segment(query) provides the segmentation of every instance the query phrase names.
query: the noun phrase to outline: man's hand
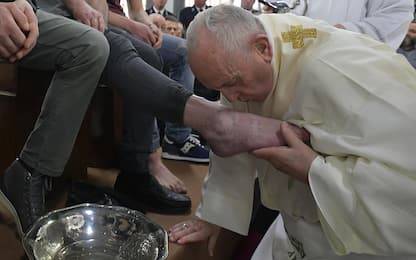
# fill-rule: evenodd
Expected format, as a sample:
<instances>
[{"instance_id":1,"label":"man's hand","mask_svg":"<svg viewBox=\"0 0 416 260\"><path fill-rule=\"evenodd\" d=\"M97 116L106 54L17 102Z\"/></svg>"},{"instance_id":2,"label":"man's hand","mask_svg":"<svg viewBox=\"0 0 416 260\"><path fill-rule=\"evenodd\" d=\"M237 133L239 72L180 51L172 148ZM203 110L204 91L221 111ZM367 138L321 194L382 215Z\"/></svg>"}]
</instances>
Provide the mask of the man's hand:
<instances>
[{"instance_id":1,"label":"man's hand","mask_svg":"<svg viewBox=\"0 0 416 260\"><path fill-rule=\"evenodd\" d=\"M210 256L213 256L215 247L221 228L215 225L204 221L198 218L194 218L186 221L181 222L175 225L169 229L169 237L170 241L180 244L184 244L193 242L204 241L208 241L208 252Z\"/></svg>"},{"instance_id":2,"label":"man's hand","mask_svg":"<svg viewBox=\"0 0 416 260\"><path fill-rule=\"evenodd\" d=\"M160 30L157 26L153 24L147 25L141 22L137 22L132 20L131 19L128 27L128 31L132 34L155 48L160 48L162 40L162 34Z\"/></svg>"},{"instance_id":3,"label":"man's hand","mask_svg":"<svg viewBox=\"0 0 416 260\"><path fill-rule=\"evenodd\" d=\"M10 62L14 62L17 60L22 58L30 52L36 44L37 39L39 34L37 18L30 4L24 0L16 0L15 2L5 3L0 3L0 57L7 58Z\"/></svg>"},{"instance_id":4,"label":"man's hand","mask_svg":"<svg viewBox=\"0 0 416 260\"><path fill-rule=\"evenodd\" d=\"M78 3L71 8L72 9L72 13L75 19L84 24L96 29L101 32L103 32L105 28L105 20L103 16L100 12L96 10L87 3L84 1L79 1Z\"/></svg>"},{"instance_id":5,"label":"man's hand","mask_svg":"<svg viewBox=\"0 0 416 260\"><path fill-rule=\"evenodd\" d=\"M335 24L334 27L341 29L345 29L345 27L341 24Z\"/></svg>"},{"instance_id":6,"label":"man's hand","mask_svg":"<svg viewBox=\"0 0 416 260\"><path fill-rule=\"evenodd\" d=\"M416 40L416 23L410 23L408 30L407 36L405 36L411 39L409 40Z\"/></svg>"},{"instance_id":7,"label":"man's hand","mask_svg":"<svg viewBox=\"0 0 416 260\"><path fill-rule=\"evenodd\" d=\"M158 49L162 46L162 42L163 40L161 28L153 24L151 24L150 27L154 36L155 36L156 40L153 44L152 46L157 49Z\"/></svg>"},{"instance_id":8,"label":"man's hand","mask_svg":"<svg viewBox=\"0 0 416 260\"><path fill-rule=\"evenodd\" d=\"M304 183L308 183L308 172L313 160L319 155L315 152L299 138L291 128L288 123L282 121L280 132L287 145L288 146L271 147L258 149L252 152L256 157L267 160L277 169L292 176L300 181Z\"/></svg>"}]
</instances>

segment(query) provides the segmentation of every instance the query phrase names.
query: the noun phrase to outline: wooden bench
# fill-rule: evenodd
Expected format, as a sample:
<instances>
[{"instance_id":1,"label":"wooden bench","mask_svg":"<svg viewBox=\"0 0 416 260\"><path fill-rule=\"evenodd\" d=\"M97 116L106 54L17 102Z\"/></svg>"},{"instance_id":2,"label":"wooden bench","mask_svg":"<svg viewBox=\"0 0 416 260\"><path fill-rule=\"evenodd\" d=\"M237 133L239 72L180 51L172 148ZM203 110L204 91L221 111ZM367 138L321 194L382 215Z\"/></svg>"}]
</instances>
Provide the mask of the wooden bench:
<instances>
[{"instance_id":1,"label":"wooden bench","mask_svg":"<svg viewBox=\"0 0 416 260\"><path fill-rule=\"evenodd\" d=\"M16 99L17 81L17 66L6 63L0 61L0 148L0 172L2 173L4 170L16 156L17 152L17 139L9 135L15 130L17 122L16 117L17 119L16 107L15 103Z\"/></svg>"}]
</instances>

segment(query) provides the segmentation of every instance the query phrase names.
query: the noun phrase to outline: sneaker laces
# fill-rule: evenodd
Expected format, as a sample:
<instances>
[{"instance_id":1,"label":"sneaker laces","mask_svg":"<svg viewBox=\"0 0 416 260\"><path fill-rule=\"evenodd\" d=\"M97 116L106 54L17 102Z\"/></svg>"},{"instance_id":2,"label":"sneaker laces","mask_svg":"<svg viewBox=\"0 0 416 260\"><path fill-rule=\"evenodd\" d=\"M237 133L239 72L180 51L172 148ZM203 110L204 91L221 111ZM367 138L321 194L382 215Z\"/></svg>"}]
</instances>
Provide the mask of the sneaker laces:
<instances>
[{"instance_id":1,"label":"sneaker laces","mask_svg":"<svg viewBox=\"0 0 416 260\"><path fill-rule=\"evenodd\" d=\"M195 135L191 134L188 139L187 141L199 146L201 145L200 140Z\"/></svg>"},{"instance_id":2,"label":"sneaker laces","mask_svg":"<svg viewBox=\"0 0 416 260\"><path fill-rule=\"evenodd\" d=\"M180 149L184 154L190 153L189 152L190 150L195 147L202 147L202 146L199 139L192 135L190 135L187 139L184 144Z\"/></svg>"}]
</instances>

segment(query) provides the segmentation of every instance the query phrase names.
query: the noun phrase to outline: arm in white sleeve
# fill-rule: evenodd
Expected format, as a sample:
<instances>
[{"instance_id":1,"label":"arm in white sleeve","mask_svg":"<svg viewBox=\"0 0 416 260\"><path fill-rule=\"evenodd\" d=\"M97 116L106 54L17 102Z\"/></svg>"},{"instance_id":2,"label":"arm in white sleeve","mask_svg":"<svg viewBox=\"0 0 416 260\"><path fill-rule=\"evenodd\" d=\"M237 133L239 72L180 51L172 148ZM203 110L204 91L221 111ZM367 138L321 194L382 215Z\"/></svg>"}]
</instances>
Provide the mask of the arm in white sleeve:
<instances>
[{"instance_id":1,"label":"arm in white sleeve","mask_svg":"<svg viewBox=\"0 0 416 260\"><path fill-rule=\"evenodd\" d=\"M416 253L415 243L416 239L416 205L413 200L416 196L416 173L399 169L383 163L358 157L350 156L346 158L336 157L319 158L315 160L310 170L310 185L319 209L321 225L333 249L337 254L360 253L383 255L403 255Z\"/></svg>"},{"instance_id":2,"label":"arm in white sleeve","mask_svg":"<svg viewBox=\"0 0 416 260\"><path fill-rule=\"evenodd\" d=\"M416 162L415 158L416 150L416 87L413 68L406 61L390 50L382 51L371 51L352 44L345 57L321 55L321 62L313 62L306 68L309 84L302 103L307 109L304 114L308 111L319 111L310 119L319 119L317 124L307 126L307 130L311 133L311 146L323 155L314 160L309 171L309 183L317 205L323 230L336 254L361 253L382 255L391 254L399 255L416 254L416 202ZM367 64L365 72L361 72L358 64Z\"/></svg>"},{"instance_id":3,"label":"arm in white sleeve","mask_svg":"<svg viewBox=\"0 0 416 260\"><path fill-rule=\"evenodd\" d=\"M341 24L348 30L367 34L374 38L386 43L395 49L399 47L407 32L409 24L413 20L414 4L413 0L383 0L371 1L371 0L367 2L367 13L365 18L357 22L342 22Z\"/></svg>"}]
</instances>

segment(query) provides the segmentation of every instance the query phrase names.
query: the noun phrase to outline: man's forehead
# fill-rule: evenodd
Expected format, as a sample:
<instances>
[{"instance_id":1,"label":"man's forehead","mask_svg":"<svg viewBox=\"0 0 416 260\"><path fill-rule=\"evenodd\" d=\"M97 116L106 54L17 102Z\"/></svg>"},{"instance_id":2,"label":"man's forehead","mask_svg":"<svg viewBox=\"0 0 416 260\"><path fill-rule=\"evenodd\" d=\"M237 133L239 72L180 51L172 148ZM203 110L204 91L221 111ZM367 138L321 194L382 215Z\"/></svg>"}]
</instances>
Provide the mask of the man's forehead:
<instances>
[{"instance_id":1,"label":"man's forehead","mask_svg":"<svg viewBox=\"0 0 416 260\"><path fill-rule=\"evenodd\" d=\"M195 75L201 82L205 84L211 88L220 88L224 84L232 79L232 67L230 67L226 59L223 58L224 55L214 54L209 54L199 49L198 51L199 55L190 55L190 64L193 71Z\"/></svg>"}]
</instances>

